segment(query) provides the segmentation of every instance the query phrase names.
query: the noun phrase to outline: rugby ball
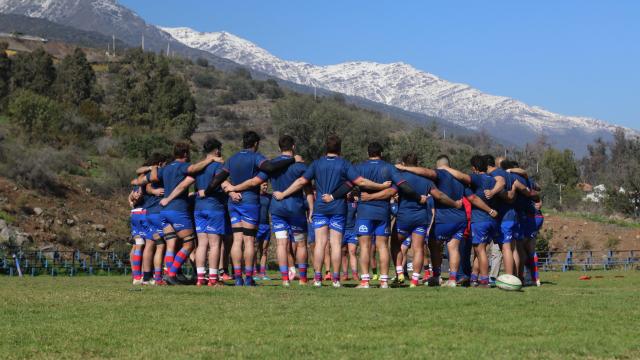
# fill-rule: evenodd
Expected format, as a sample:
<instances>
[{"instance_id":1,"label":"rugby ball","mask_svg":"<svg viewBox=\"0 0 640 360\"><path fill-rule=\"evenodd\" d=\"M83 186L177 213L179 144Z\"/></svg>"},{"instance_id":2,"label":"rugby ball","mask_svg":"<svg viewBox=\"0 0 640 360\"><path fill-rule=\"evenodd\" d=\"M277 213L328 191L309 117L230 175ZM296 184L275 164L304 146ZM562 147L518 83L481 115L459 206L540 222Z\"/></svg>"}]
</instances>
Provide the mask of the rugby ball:
<instances>
[{"instance_id":1,"label":"rugby ball","mask_svg":"<svg viewBox=\"0 0 640 360\"><path fill-rule=\"evenodd\" d=\"M517 291L522 288L522 284L521 280L517 277L509 274L504 274L499 276L496 280L496 286L502 290L513 291Z\"/></svg>"}]
</instances>

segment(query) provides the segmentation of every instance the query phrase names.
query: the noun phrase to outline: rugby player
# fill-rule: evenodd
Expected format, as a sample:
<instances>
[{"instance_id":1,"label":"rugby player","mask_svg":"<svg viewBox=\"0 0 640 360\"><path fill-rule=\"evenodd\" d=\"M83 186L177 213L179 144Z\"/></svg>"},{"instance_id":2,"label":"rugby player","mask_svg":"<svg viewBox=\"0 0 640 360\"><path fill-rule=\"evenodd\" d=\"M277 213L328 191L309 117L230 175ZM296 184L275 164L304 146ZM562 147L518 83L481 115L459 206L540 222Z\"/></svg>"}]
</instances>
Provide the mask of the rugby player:
<instances>
[{"instance_id":1,"label":"rugby player","mask_svg":"<svg viewBox=\"0 0 640 360\"><path fill-rule=\"evenodd\" d=\"M495 179L487 174L487 161L485 157L476 155L471 158L470 162L472 169L472 174L466 174L454 169L447 167L443 168L461 182L469 186L465 191L465 196L472 205L471 225L472 235L472 245L477 263L477 267L472 275L471 283L475 285L475 277L479 275L478 283L482 287L489 287L489 268L486 250L486 245L497 236L498 228L498 224L495 218L499 215L493 208L495 201L486 197L485 191L493 189L496 183Z\"/></svg>"},{"instance_id":2,"label":"rugby player","mask_svg":"<svg viewBox=\"0 0 640 360\"><path fill-rule=\"evenodd\" d=\"M464 233L467 226L467 221L464 208L449 206L441 202L436 202L435 207L435 221L433 229L431 233L432 238L429 246L432 264L436 272L439 272L442 264L442 243L446 244L448 252L449 262L449 279L444 285L448 287L455 287L457 283L460 264L460 245L464 238ZM454 201L461 201L464 197L464 192L465 186L448 172L443 168L450 167L450 162L448 156L444 155L439 155L436 161L436 169L434 170L428 168L416 167L407 167L400 164L395 166L400 170L407 171L430 179L435 182L436 187Z\"/></svg>"},{"instance_id":3,"label":"rugby player","mask_svg":"<svg viewBox=\"0 0 640 360\"><path fill-rule=\"evenodd\" d=\"M271 227L269 219L270 208L272 195L268 191L268 183L265 182L260 185L260 212L258 230L256 238L258 253L256 257L256 264L255 266L259 268L258 274L261 279L265 281L270 279L267 275L267 262L268 250L271 237Z\"/></svg>"},{"instance_id":4,"label":"rugby player","mask_svg":"<svg viewBox=\"0 0 640 360\"><path fill-rule=\"evenodd\" d=\"M375 190L383 190L391 186L390 182L382 184L375 183L360 176L349 162L341 157L341 139L335 135L328 135L326 142L326 155L319 159L314 161L301 177L294 182L289 188L282 192L274 191L274 198L280 201L298 192L306 185L315 180L316 188L321 198L323 194L330 194L337 189L347 180L360 187ZM313 211L313 226L315 230L316 243L314 251L314 286L318 287L322 286L322 264L324 256L324 250L328 242L330 243L333 287L340 287L341 246L347 209L345 198L340 198L327 204L321 199L316 199Z\"/></svg>"}]
</instances>

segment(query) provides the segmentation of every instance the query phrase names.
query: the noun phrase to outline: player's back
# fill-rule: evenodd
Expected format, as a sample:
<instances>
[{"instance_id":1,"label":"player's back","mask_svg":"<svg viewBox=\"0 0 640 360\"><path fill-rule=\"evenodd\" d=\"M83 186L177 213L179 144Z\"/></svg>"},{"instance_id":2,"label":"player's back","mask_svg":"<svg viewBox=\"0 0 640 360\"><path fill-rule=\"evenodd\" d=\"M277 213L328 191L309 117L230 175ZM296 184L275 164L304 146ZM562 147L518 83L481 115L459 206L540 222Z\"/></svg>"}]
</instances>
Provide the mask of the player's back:
<instances>
[{"instance_id":1,"label":"player's back","mask_svg":"<svg viewBox=\"0 0 640 360\"><path fill-rule=\"evenodd\" d=\"M196 196L195 209L200 210L225 211L227 195L219 188L210 196L200 197L198 193ZM215 176L220 170L222 167L222 163L214 162L209 165L195 177L195 182L196 190L206 190L209 185Z\"/></svg>"},{"instance_id":2,"label":"player's back","mask_svg":"<svg viewBox=\"0 0 640 360\"><path fill-rule=\"evenodd\" d=\"M500 198L496 194L496 204L497 210L499 214L498 216L500 220L515 220L516 216L516 213L514 209L514 205ZM507 191L511 190L513 183L513 178L510 173L507 172L501 168L497 168L488 175L494 177L503 177L505 181L505 189L502 191Z\"/></svg>"},{"instance_id":3,"label":"player's back","mask_svg":"<svg viewBox=\"0 0 640 360\"><path fill-rule=\"evenodd\" d=\"M309 181L311 176L315 179L315 183L318 196L315 203L314 212L320 214L345 214L346 210L346 203L344 199L336 199L329 203L324 203L321 198L323 194L331 194L341 185L345 182L351 180L344 176L350 171L356 172L349 162L338 156L324 156L319 159L314 161L304 175Z\"/></svg>"},{"instance_id":4,"label":"player's back","mask_svg":"<svg viewBox=\"0 0 640 360\"><path fill-rule=\"evenodd\" d=\"M495 186L496 182L492 176L482 173L484 174L470 174L471 182L470 186L466 191L466 196L474 195L487 204L490 208L495 208L496 204L495 198L487 199L484 190L490 190ZM494 219L484 211L473 206L471 218L473 223L474 222L494 221Z\"/></svg>"},{"instance_id":5,"label":"player's back","mask_svg":"<svg viewBox=\"0 0 640 360\"><path fill-rule=\"evenodd\" d=\"M182 181L185 180L188 175L188 169L190 165L188 162L173 161L173 162L158 170L159 171L158 176L160 177L163 184L165 197L169 196ZM184 212L188 211L189 206L188 201L188 195L187 191L184 191L166 206L164 210L184 211Z\"/></svg>"},{"instance_id":6,"label":"player's back","mask_svg":"<svg viewBox=\"0 0 640 360\"><path fill-rule=\"evenodd\" d=\"M425 219L425 220L430 218L428 204L420 204L418 201L406 198L400 192L398 211L398 218L409 217L419 217ZM420 195L428 195L434 186L433 182L428 179L412 173L402 171L394 175L394 182L398 185L404 181L408 183L414 191Z\"/></svg>"},{"instance_id":7,"label":"player's back","mask_svg":"<svg viewBox=\"0 0 640 360\"><path fill-rule=\"evenodd\" d=\"M260 214L259 223L262 224L269 224L269 214L270 208L272 201L272 195L267 193L268 194L260 194Z\"/></svg>"},{"instance_id":8,"label":"player's back","mask_svg":"<svg viewBox=\"0 0 640 360\"><path fill-rule=\"evenodd\" d=\"M246 149L238 152L229 158L224 165L224 170L228 171L229 175L229 179L233 185L238 185L257 176L259 176L265 180L267 179L267 175L259 170L259 166L267 159L262 154ZM254 187L242 192L242 203L250 203L259 204L259 186Z\"/></svg>"},{"instance_id":9,"label":"player's back","mask_svg":"<svg viewBox=\"0 0 640 360\"><path fill-rule=\"evenodd\" d=\"M304 216L305 209L304 196L304 191L300 191L280 201L273 201L271 204L271 212L272 214L285 217L290 216ZM285 169L277 172L271 175L270 180L273 191L283 192L294 182L303 175L307 168L305 164L296 162ZM290 156L282 155L273 160L279 161L282 160L290 159Z\"/></svg>"},{"instance_id":10,"label":"player's back","mask_svg":"<svg viewBox=\"0 0 640 360\"><path fill-rule=\"evenodd\" d=\"M356 170L359 175L374 182L381 184L387 181L391 181L393 173L396 171L394 167L388 163L382 160L375 160L369 159L357 165ZM358 218L373 220L388 220L390 213L390 204L388 200L377 200L364 202L359 205Z\"/></svg>"},{"instance_id":11,"label":"player's back","mask_svg":"<svg viewBox=\"0 0 640 360\"><path fill-rule=\"evenodd\" d=\"M513 204L515 210L519 216L534 215L536 211L535 207L535 203L529 198L520 194L516 194L515 200ZM510 174L515 182L516 180L528 188L532 188L531 181L517 174Z\"/></svg>"},{"instance_id":12,"label":"player's back","mask_svg":"<svg viewBox=\"0 0 640 360\"><path fill-rule=\"evenodd\" d=\"M461 200L464 196L465 186L446 170L439 169L436 170L437 176L436 185L440 191L447 195L450 198L455 201ZM440 202L435 202L436 216L436 223L458 223L467 221L464 209L459 209L443 204Z\"/></svg>"}]
</instances>

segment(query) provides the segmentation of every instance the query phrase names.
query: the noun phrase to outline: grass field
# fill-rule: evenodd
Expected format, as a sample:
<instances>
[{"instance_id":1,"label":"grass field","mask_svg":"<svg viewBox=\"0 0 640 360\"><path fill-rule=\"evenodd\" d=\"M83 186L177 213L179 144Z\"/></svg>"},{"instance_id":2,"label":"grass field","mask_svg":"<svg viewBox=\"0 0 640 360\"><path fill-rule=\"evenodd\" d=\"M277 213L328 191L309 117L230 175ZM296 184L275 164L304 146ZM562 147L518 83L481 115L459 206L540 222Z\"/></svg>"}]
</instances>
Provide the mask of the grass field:
<instances>
[{"instance_id":1,"label":"grass field","mask_svg":"<svg viewBox=\"0 0 640 360\"><path fill-rule=\"evenodd\" d=\"M0 278L0 358L255 358L303 359L338 358L445 358L460 359L498 358L539 359L596 358L640 358L640 271L623 272L591 272L592 280L579 281L580 272L541 274L544 282L542 288L527 288L520 292L507 292L496 289L405 288L384 290L378 289L361 290L350 288L281 288L273 283L254 288L227 288L166 287L131 290L127 277L75 277Z\"/></svg>"}]
</instances>

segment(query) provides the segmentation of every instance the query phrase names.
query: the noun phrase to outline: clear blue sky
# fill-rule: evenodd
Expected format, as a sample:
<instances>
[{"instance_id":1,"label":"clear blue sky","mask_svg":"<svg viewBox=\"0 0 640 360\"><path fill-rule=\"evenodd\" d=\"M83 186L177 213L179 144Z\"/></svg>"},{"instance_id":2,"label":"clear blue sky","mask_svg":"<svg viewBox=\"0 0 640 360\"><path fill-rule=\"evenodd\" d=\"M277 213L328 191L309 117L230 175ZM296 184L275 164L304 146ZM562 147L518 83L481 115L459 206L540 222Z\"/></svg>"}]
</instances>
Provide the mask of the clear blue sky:
<instances>
[{"instance_id":1,"label":"clear blue sky","mask_svg":"<svg viewBox=\"0 0 640 360\"><path fill-rule=\"evenodd\" d=\"M492 94L509 96L562 114L589 116L640 130L640 1L539 0L535 1L427 1L325 0L321 1L285 0L119 0L151 23L164 26L187 26L202 31L228 31L251 41L284 59L304 61L322 65L354 60L385 62L402 61L451 81L466 83Z\"/></svg>"}]
</instances>

